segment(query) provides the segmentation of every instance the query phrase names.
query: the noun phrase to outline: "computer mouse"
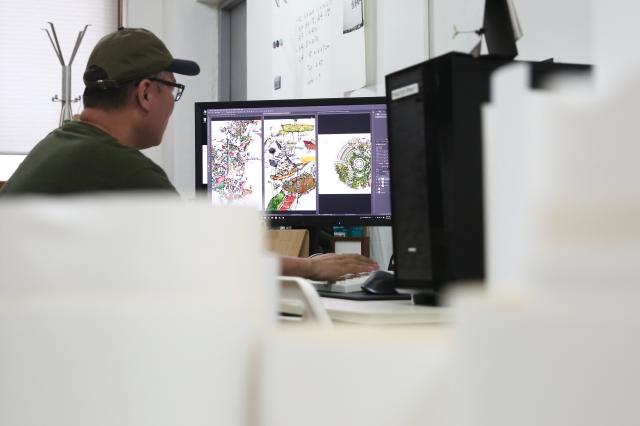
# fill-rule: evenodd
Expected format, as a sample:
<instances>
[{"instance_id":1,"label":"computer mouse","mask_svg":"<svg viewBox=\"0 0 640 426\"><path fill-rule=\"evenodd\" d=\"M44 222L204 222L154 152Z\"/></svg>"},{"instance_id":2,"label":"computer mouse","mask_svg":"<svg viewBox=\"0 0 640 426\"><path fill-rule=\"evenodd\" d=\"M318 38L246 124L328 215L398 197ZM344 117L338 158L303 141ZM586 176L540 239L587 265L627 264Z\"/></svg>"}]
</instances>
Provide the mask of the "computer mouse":
<instances>
[{"instance_id":1,"label":"computer mouse","mask_svg":"<svg viewBox=\"0 0 640 426\"><path fill-rule=\"evenodd\" d=\"M362 285L363 292L364 291L371 294L398 294L395 289L395 278L392 273L379 270L371 272L369 276Z\"/></svg>"}]
</instances>

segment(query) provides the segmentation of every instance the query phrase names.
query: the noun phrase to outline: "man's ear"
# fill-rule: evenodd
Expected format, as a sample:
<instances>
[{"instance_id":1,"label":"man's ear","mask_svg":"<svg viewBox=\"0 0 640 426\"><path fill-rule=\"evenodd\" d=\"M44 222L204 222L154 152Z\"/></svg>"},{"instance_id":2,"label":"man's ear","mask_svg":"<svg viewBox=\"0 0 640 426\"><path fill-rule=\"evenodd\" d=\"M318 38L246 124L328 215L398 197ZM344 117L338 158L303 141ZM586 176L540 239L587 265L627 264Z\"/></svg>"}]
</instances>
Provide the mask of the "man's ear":
<instances>
[{"instance_id":1,"label":"man's ear","mask_svg":"<svg viewBox=\"0 0 640 426\"><path fill-rule=\"evenodd\" d=\"M136 94L137 101L140 106L144 111L148 111L150 108L150 101L152 97L150 88L151 82L145 79L141 81L137 87Z\"/></svg>"}]
</instances>

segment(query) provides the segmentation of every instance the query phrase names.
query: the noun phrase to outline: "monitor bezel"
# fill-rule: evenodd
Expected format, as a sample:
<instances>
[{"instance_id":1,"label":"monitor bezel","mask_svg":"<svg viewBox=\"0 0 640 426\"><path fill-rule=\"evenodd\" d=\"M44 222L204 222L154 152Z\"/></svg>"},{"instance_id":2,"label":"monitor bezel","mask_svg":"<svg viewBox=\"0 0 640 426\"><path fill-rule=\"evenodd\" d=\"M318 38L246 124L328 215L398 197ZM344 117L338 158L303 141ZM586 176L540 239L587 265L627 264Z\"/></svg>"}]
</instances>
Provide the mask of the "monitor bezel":
<instances>
[{"instance_id":1,"label":"monitor bezel","mask_svg":"<svg viewBox=\"0 0 640 426\"><path fill-rule=\"evenodd\" d=\"M211 109L282 107L303 106L301 107L326 106L373 105L377 104L387 106L386 97L382 96L375 97L327 98L255 100L208 102L195 102L195 188L196 194L200 196L208 196L206 184L202 184L203 166L202 147L207 141L206 129L203 133L201 120L204 111ZM265 215L270 227L292 227L297 228L333 225L360 226L391 226L391 215L382 216L345 215L337 216L295 215L283 213L280 219Z\"/></svg>"}]
</instances>

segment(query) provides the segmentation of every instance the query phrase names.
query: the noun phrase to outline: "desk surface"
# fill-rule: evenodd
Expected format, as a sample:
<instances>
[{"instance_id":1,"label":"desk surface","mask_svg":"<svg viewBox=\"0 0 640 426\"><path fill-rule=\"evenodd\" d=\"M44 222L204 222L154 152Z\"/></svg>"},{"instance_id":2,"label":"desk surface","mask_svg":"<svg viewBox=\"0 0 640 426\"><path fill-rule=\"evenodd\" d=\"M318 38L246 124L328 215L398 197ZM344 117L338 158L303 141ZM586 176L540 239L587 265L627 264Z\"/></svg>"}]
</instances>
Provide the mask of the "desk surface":
<instances>
[{"instance_id":1,"label":"desk surface","mask_svg":"<svg viewBox=\"0 0 640 426\"><path fill-rule=\"evenodd\" d=\"M449 322L449 309L444 307L438 307L414 305L410 300L361 301L356 301L331 298L320 298L332 320L336 322L369 325L406 325L439 324Z\"/></svg>"},{"instance_id":2,"label":"desk surface","mask_svg":"<svg viewBox=\"0 0 640 426\"><path fill-rule=\"evenodd\" d=\"M383 325L423 325L448 323L450 318L450 308L414 305L410 300L358 301L330 298L319 298L333 322L343 324L366 325L378 326ZM281 300L279 308L281 313L292 315L291 321L297 316L303 315L304 307L296 300Z\"/></svg>"}]
</instances>

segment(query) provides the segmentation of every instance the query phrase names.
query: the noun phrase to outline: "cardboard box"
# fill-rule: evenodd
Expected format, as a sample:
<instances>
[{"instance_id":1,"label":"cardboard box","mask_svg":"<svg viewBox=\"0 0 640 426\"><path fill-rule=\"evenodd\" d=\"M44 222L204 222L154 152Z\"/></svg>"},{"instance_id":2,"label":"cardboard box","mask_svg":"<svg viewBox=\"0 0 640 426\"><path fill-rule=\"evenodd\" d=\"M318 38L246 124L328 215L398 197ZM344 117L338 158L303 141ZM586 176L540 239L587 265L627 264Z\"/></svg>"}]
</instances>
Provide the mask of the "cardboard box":
<instances>
[{"instance_id":1,"label":"cardboard box","mask_svg":"<svg viewBox=\"0 0 640 426\"><path fill-rule=\"evenodd\" d=\"M298 257L307 257L309 254L309 230L286 229L288 230L267 230L267 245L269 250L280 255Z\"/></svg>"}]
</instances>

